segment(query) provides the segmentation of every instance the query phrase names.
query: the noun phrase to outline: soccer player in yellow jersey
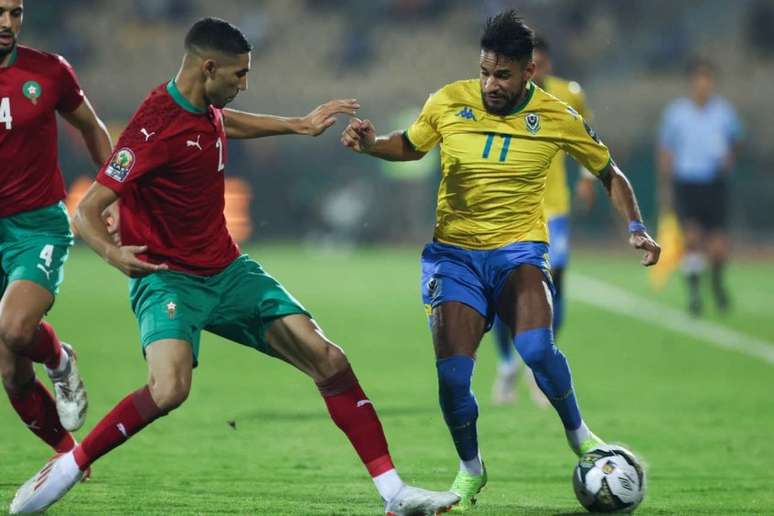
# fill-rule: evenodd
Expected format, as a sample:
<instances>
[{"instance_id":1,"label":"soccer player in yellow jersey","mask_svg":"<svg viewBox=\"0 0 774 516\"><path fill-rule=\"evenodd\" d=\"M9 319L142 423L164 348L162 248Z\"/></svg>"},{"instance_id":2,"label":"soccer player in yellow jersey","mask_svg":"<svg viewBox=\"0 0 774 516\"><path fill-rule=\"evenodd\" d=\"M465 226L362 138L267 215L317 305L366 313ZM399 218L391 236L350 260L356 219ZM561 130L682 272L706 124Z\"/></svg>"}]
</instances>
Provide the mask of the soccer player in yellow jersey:
<instances>
[{"instance_id":1,"label":"soccer player in yellow jersey","mask_svg":"<svg viewBox=\"0 0 774 516\"><path fill-rule=\"evenodd\" d=\"M470 388L475 354L496 313L509 326L515 347L561 418L571 448L578 456L602 444L583 422L575 397L570 371L565 357L554 343L552 329L552 284L548 261L548 237L543 206L546 174L557 152L563 149L602 181L614 204L629 223L631 245L645 251L642 265L656 264L661 249L647 233L629 181L612 160L608 150L578 112L532 83L535 65L532 59L534 33L512 10L489 19L481 40L480 78L451 83L429 97L418 119L405 131L377 137L371 121L353 119L342 134L342 143L355 151L388 160L404 161L420 159L437 144L441 145L442 172L433 241L422 252L422 293L434 340L441 409L460 459L460 469L450 489L462 497L458 509L470 508L487 479L478 445L476 423L479 409Z\"/></svg>"},{"instance_id":2,"label":"soccer player in yellow jersey","mask_svg":"<svg viewBox=\"0 0 774 516\"><path fill-rule=\"evenodd\" d=\"M566 154L559 150L551 161L546 178L544 207L549 237L549 259L556 295L553 301L553 330L555 339L564 320L564 271L568 263L570 246L570 191L567 180ZM553 70L549 46L545 38L535 37L533 55L535 70L532 81L546 92L565 102L588 122L591 117L583 91L577 82L564 80L551 74ZM496 378L492 389L493 403L506 404L515 401L515 384L520 368L519 360L515 356L511 332L502 320L496 317L493 328L499 356ZM577 189L586 204L591 204L594 176L582 167ZM538 406L547 406L548 402L532 376L527 374L531 400Z\"/></svg>"}]
</instances>

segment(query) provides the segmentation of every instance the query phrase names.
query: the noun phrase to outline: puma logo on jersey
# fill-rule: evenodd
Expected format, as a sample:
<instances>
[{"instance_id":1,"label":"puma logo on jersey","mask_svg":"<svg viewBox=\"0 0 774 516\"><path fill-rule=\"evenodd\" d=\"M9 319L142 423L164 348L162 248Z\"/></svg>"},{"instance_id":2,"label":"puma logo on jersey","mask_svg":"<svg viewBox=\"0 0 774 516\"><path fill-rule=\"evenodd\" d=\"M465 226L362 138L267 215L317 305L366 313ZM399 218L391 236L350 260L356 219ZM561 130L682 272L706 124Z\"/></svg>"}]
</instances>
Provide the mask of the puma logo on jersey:
<instances>
[{"instance_id":1,"label":"puma logo on jersey","mask_svg":"<svg viewBox=\"0 0 774 516\"><path fill-rule=\"evenodd\" d=\"M143 128L139 131L144 135L146 143L150 138L150 137L157 133L154 132L148 133L146 129L147 128Z\"/></svg>"},{"instance_id":2,"label":"puma logo on jersey","mask_svg":"<svg viewBox=\"0 0 774 516\"><path fill-rule=\"evenodd\" d=\"M356 406L358 408L360 408L364 406L372 403L370 400L366 399L362 400L357 401Z\"/></svg>"},{"instance_id":3,"label":"puma logo on jersey","mask_svg":"<svg viewBox=\"0 0 774 516\"><path fill-rule=\"evenodd\" d=\"M186 147L195 147L199 149L199 150L203 150L200 144L200 139L201 135L197 135L197 137L195 141L191 140L187 140L186 143Z\"/></svg>"}]
</instances>

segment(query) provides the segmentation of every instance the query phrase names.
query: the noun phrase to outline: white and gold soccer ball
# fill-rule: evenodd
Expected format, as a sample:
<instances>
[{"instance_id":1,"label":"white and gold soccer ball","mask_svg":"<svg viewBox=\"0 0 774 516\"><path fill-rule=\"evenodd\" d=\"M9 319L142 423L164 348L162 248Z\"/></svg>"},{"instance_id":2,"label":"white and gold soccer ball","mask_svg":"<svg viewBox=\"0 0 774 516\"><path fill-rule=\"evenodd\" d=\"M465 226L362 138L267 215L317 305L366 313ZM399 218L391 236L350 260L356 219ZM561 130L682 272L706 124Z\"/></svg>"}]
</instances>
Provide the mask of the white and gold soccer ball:
<instances>
[{"instance_id":1,"label":"white and gold soccer ball","mask_svg":"<svg viewBox=\"0 0 774 516\"><path fill-rule=\"evenodd\" d=\"M604 445L585 454L581 457L573 473L573 486L579 502L589 511L605 513L616 512L633 512L642 501L645 493L645 472L633 453L618 445Z\"/></svg>"}]
</instances>

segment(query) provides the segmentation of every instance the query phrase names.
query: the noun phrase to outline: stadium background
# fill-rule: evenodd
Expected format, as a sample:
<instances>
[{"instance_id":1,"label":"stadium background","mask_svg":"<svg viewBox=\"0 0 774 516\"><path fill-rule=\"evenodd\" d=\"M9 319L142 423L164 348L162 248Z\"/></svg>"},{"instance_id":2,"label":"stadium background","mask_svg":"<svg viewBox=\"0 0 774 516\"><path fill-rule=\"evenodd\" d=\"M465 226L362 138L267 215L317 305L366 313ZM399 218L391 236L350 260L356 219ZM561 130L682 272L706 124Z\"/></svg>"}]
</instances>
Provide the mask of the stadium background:
<instances>
[{"instance_id":1,"label":"stadium background","mask_svg":"<svg viewBox=\"0 0 774 516\"><path fill-rule=\"evenodd\" d=\"M575 254L570 268L568 323L559 341L572 363L585 415L602 436L629 444L648 462L651 478L643 514L769 514L773 512L774 405L771 400L774 330L771 308L774 297L774 174L774 109L769 98L774 77L774 0L647 1L587 0L369 0L184 1L27 0L22 43L65 55L73 63L97 111L116 136L150 88L172 77L178 67L185 32L196 17L215 14L239 25L255 45L249 90L236 99L237 109L301 116L328 98L357 97L380 133L407 126L429 93L447 82L477 75L479 33L486 16L513 5L552 43L556 74L582 83L595 116L593 124L633 182L650 226L656 226L653 144L661 111L671 99L686 92L685 63L697 54L711 59L718 67L718 91L732 101L744 122L746 136L732 182L732 233L736 248L729 278L735 306L726 318L710 310L703 321L685 317L682 287L676 275L663 291L653 291L600 187L593 211L573 214ZM451 443L437 406L431 347L418 298L417 255L432 229L437 163L430 157L408 167L385 164L346 152L338 142L342 121L320 138L282 137L230 143L227 175L251 192L237 197L232 226L246 238L244 246L310 308L330 336L345 347L367 391L380 410L395 456L407 479L434 488L447 488L456 468ZM207 335L189 403L96 465L94 481L71 492L52 514L376 514L379 508L364 472L339 432L329 423L315 390L286 368ZM495 367L493 346L482 345L474 386L481 405L481 435L491 479L477 514L568 514L579 510L568 478L573 464L554 414L531 407L524 391L516 407L492 407L488 396ZM77 345L92 403L85 431L126 392L139 386L145 376L123 278L80 245L69 259L63 291L50 315L62 338ZM7 504L14 490L48 455L4 403L0 405L0 504ZM71 190L95 172L75 133L62 125L60 163Z\"/></svg>"}]
</instances>

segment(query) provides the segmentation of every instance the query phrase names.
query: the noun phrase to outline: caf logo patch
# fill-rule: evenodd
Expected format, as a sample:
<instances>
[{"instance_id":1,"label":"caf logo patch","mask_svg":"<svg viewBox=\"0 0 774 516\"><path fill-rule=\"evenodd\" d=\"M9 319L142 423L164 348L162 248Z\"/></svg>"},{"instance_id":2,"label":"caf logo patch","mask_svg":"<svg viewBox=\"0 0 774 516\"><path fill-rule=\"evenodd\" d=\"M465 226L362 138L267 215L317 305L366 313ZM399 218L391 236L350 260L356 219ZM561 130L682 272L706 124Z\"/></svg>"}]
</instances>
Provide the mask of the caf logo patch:
<instances>
[{"instance_id":1,"label":"caf logo patch","mask_svg":"<svg viewBox=\"0 0 774 516\"><path fill-rule=\"evenodd\" d=\"M115 152L106 170L106 175L120 182L123 182L131 170L135 162L135 156L132 150L126 147L124 147Z\"/></svg>"},{"instance_id":2,"label":"caf logo patch","mask_svg":"<svg viewBox=\"0 0 774 516\"><path fill-rule=\"evenodd\" d=\"M37 104L37 99L41 96L42 88L39 83L33 80L31 80L24 83L22 87L22 91L24 96L30 100L33 104Z\"/></svg>"},{"instance_id":3,"label":"caf logo patch","mask_svg":"<svg viewBox=\"0 0 774 516\"><path fill-rule=\"evenodd\" d=\"M528 132L533 135L537 133L540 129L540 118L538 114L532 113L527 113L525 117L525 126Z\"/></svg>"}]
</instances>

